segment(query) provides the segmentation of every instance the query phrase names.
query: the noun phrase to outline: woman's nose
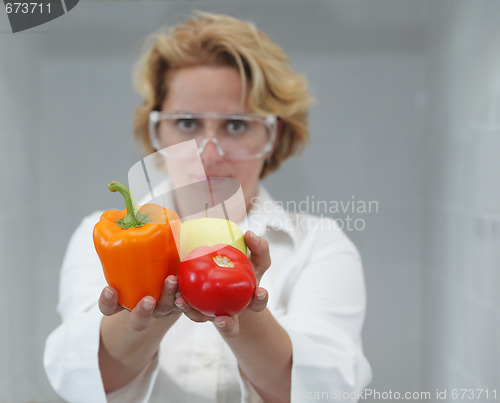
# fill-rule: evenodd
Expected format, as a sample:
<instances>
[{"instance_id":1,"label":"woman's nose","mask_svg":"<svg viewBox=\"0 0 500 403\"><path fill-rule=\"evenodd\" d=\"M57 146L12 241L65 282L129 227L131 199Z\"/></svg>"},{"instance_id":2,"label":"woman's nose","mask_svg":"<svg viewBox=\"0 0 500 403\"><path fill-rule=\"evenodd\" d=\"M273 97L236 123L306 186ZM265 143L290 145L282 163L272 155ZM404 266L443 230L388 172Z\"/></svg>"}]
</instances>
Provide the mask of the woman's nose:
<instances>
[{"instance_id":1,"label":"woman's nose","mask_svg":"<svg viewBox=\"0 0 500 403\"><path fill-rule=\"evenodd\" d=\"M219 160L223 157L223 152L215 137L211 137L209 138L205 137L199 147L199 151L202 161L207 162L211 162Z\"/></svg>"}]
</instances>

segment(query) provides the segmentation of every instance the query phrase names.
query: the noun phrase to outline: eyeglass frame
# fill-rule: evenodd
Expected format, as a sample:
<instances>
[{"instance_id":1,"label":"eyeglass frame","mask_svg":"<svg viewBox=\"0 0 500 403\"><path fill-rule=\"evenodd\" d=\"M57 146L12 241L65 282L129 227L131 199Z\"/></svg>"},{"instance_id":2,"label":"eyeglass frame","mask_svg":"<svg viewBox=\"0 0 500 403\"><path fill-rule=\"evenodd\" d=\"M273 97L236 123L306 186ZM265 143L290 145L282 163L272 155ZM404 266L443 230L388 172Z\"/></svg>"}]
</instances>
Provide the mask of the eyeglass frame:
<instances>
[{"instance_id":1,"label":"eyeglass frame","mask_svg":"<svg viewBox=\"0 0 500 403\"><path fill-rule=\"evenodd\" d=\"M172 117L185 118L199 117L204 119L208 118L217 119L223 118L229 120L244 120L248 121L254 119L258 119L262 121L270 131L270 136L269 140L262 151L255 155L244 158L229 158L233 160L243 160L256 159L260 158L273 149L277 136L277 123L278 119L276 115L270 114L238 114L210 112L173 112L152 110L149 114L148 121L149 139L153 148L158 151L162 149L159 140L155 134L155 125L163 119ZM198 153L202 153L208 141L212 141L216 147L217 152L220 156L228 158L216 138L212 139L205 138L198 148Z\"/></svg>"}]
</instances>

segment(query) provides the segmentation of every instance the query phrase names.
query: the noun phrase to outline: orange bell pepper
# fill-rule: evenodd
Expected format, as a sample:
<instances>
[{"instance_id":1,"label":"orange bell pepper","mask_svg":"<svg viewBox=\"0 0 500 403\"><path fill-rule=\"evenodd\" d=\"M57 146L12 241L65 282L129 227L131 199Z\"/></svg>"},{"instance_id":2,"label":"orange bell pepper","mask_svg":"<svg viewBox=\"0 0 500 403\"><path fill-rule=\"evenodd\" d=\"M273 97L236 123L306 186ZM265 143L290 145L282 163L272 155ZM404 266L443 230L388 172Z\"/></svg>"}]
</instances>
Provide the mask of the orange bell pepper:
<instances>
[{"instance_id":1,"label":"orange bell pepper","mask_svg":"<svg viewBox=\"0 0 500 403\"><path fill-rule=\"evenodd\" d=\"M108 284L116 289L119 295L118 303L131 311L144 296L152 296L158 301L161 295L163 284L166 277L171 274L176 276L180 260L177 246L179 242L180 230L180 219L176 212L151 203L143 205L139 211L128 188L119 182L113 181L108 185L109 191L121 193L125 200L126 207L123 211L111 210L104 212L93 230L93 240L98 255Z\"/></svg>"}]
</instances>

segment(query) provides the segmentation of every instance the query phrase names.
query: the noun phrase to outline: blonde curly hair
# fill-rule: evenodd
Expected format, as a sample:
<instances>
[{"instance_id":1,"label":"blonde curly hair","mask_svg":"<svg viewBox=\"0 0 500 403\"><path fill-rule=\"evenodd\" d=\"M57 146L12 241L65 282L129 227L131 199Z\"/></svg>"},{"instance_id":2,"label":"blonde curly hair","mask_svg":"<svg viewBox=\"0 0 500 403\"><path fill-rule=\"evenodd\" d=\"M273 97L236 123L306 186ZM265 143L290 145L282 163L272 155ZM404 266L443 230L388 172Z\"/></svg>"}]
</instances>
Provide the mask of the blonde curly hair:
<instances>
[{"instance_id":1,"label":"blonde curly hair","mask_svg":"<svg viewBox=\"0 0 500 403\"><path fill-rule=\"evenodd\" d=\"M277 115L281 124L278 140L273 152L265 162L260 178L277 169L283 160L301 151L309 141L308 122L308 110L313 101L307 87L307 79L290 69L289 60L284 51L251 23L228 16L197 11L193 17L165 32L161 32L151 35L146 43L148 50L140 59L135 70L134 85L143 98L143 103L136 108L134 116L134 136L147 154L156 151L150 143L148 131L148 117L151 110L159 110L168 93L168 73L177 69L198 66L233 66L240 72L244 99L248 99L248 107L252 113L269 113Z\"/></svg>"}]
</instances>

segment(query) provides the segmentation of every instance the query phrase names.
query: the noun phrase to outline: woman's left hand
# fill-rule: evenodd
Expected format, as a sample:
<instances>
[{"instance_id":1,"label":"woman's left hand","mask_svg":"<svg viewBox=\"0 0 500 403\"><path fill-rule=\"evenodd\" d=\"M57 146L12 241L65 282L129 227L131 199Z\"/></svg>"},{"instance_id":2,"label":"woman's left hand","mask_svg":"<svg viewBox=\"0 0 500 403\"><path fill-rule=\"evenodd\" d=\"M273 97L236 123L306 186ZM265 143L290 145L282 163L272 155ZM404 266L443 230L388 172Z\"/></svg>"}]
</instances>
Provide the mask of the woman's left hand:
<instances>
[{"instance_id":1,"label":"woman's left hand","mask_svg":"<svg viewBox=\"0 0 500 403\"><path fill-rule=\"evenodd\" d=\"M260 312L266 308L268 300L268 295L267 290L259 286L260 280L271 264L268 241L263 238L256 235L248 230L245 235L245 240L250 251L249 258L252 263L257 282L257 286L252 300L245 310L234 316L222 316L212 317L204 314L187 304L179 291L176 296L175 304L187 317L196 322L201 322L212 321L223 335L227 337L235 337L239 332L239 315L246 312Z\"/></svg>"}]
</instances>

